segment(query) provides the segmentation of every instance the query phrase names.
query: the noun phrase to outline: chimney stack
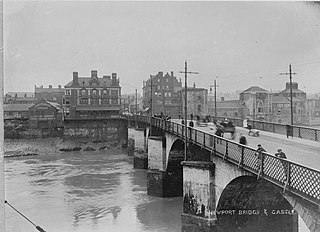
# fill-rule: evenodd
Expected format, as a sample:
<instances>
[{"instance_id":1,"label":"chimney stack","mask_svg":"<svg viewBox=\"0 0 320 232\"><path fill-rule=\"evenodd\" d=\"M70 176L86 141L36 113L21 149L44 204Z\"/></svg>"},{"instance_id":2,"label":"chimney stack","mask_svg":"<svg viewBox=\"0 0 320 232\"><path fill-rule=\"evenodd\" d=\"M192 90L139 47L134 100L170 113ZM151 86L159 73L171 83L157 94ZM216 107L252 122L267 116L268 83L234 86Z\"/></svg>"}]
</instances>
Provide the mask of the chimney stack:
<instances>
[{"instance_id":1,"label":"chimney stack","mask_svg":"<svg viewBox=\"0 0 320 232\"><path fill-rule=\"evenodd\" d=\"M174 76L174 72L172 70L171 72L171 76L173 77Z\"/></svg>"},{"instance_id":2,"label":"chimney stack","mask_svg":"<svg viewBox=\"0 0 320 232\"><path fill-rule=\"evenodd\" d=\"M117 73L112 73L112 85L115 86L117 81Z\"/></svg>"},{"instance_id":3,"label":"chimney stack","mask_svg":"<svg viewBox=\"0 0 320 232\"><path fill-rule=\"evenodd\" d=\"M52 89L52 85L49 85L49 89Z\"/></svg>"},{"instance_id":4,"label":"chimney stack","mask_svg":"<svg viewBox=\"0 0 320 232\"><path fill-rule=\"evenodd\" d=\"M73 81L72 85L77 85L78 86L79 85L78 78L78 72L73 72Z\"/></svg>"},{"instance_id":5,"label":"chimney stack","mask_svg":"<svg viewBox=\"0 0 320 232\"><path fill-rule=\"evenodd\" d=\"M221 97L221 102L225 101L224 100L224 97Z\"/></svg>"},{"instance_id":6,"label":"chimney stack","mask_svg":"<svg viewBox=\"0 0 320 232\"><path fill-rule=\"evenodd\" d=\"M91 70L91 78L97 78L97 70Z\"/></svg>"},{"instance_id":7,"label":"chimney stack","mask_svg":"<svg viewBox=\"0 0 320 232\"><path fill-rule=\"evenodd\" d=\"M58 89L61 89L61 85L58 85Z\"/></svg>"}]
</instances>

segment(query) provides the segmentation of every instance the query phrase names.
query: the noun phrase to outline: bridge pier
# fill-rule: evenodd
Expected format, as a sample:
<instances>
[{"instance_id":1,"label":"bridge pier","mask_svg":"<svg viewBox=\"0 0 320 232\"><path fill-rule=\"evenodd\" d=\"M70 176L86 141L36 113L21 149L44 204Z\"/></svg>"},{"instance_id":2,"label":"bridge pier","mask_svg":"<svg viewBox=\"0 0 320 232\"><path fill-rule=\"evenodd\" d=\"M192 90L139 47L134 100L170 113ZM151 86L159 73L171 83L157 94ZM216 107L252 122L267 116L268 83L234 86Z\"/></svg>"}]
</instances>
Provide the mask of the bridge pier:
<instances>
[{"instance_id":1,"label":"bridge pier","mask_svg":"<svg viewBox=\"0 0 320 232\"><path fill-rule=\"evenodd\" d=\"M133 156L134 152L135 142L135 128L130 128L132 127L128 128L128 156Z\"/></svg>"},{"instance_id":2,"label":"bridge pier","mask_svg":"<svg viewBox=\"0 0 320 232\"><path fill-rule=\"evenodd\" d=\"M211 162L189 161L182 161L183 169L183 212L181 216L182 227L181 232L195 232L199 231L203 232L210 231L215 231L214 226L216 223L217 219L215 211L216 210L215 189L215 176L214 178L215 165Z\"/></svg>"},{"instance_id":3,"label":"bridge pier","mask_svg":"<svg viewBox=\"0 0 320 232\"><path fill-rule=\"evenodd\" d=\"M133 153L134 159L134 168L139 169L147 169L148 167L148 159L146 145L146 139L145 129L143 128L137 128L135 129L134 140L134 155Z\"/></svg>"},{"instance_id":4,"label":"bridge pier","mask_svg":"<svg viewBox=\"0 0 320 232\"><path fill-rule=\"evenodd\" d=\"M162 136L150 136L148 140L148 170L149 168L147 175L147 194L149 195L158 196L160 197L165 196L165 190L164 192L165 184L164 184L166 165L166 158L165 149L163 149L163 141Z\"/></svg>"}]
</instances>

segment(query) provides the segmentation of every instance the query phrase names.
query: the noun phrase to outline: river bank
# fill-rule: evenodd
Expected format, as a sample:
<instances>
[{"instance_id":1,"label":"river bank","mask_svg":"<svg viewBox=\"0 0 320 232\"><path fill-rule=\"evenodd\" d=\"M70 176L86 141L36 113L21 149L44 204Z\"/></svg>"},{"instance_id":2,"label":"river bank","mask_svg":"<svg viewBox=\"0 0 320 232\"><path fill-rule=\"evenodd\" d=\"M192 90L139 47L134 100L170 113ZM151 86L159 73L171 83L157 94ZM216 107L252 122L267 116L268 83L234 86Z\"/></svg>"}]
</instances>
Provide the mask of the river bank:
<instances>
[{"instance_id":1,"label":"river bank","mask_svg":"<svg viewBox=\"0 0 320 232\"><path fill-rule=\"evenodd\" d=\"M5 139L4 144L4 157L12 157L23 156L36 155L55 152L81 151L89 151L111 149L115 149L126 148L127 144L125 140L117 141L112 141L108 142L104 141L96 141L76 140L64 139L56 137L50 137L52 138L34 139Z\"/></svg>"}]
</instances>

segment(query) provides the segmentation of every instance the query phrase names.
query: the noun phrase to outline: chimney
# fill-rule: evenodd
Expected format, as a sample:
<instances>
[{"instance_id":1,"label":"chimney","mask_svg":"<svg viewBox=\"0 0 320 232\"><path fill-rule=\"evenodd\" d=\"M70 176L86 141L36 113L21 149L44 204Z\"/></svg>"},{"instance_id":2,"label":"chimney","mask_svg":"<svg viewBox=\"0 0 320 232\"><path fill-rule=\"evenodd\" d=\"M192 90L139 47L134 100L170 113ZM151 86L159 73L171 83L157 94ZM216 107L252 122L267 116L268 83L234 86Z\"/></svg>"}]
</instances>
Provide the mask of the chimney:
<instances>
[{"instance_id":1,"label":"chimney","mask_svg":"<svg viewBox=\"0 0 320 232\"><path fill-rule=\"evenodd\" d=\"M193 87L196 88L195 82L194 81Z\"/></svg>"},{"instance_id":2,"label":"chimney","mask_svg":"<svg viewBox=\"0 0 320 232\"><path fill-rule=\"evenodd\" d=\"M160 75L160 77L163 77L163 72L158 72L158 75Z\"/></svg>"},{"instance_id":3,"label":"chimney","mask_svg":"<svg viewBox=\"0 0 320 232\"><path fill-rule=\"evenodd\" d=\"M221 97L221 102L223 102L225 100L224 97Z\"/></svg>"},{"instance_id":4,"label":"chimney","mask_svg":"<svg viewBox=\"0 0 320 232\"><path fill-rule=\"evenodd\" d=\"M58 85L58 89L61 89L61 85Z\"/></svg>"},{"instance_id":5,"label":"chimney","mask_svg":"<svg viewBox=\"0 0 320 232\"><path fill-rule=\"evenodd\" d=\"M171 72L171 76L173 77L174 76L174 72L172 70Z\"/></svg>"},{"instance_id":6,"label":"chimney","mask_svg":"<svg viewBox=\"0 0 320 232\"><path fill-rule=\"evenodd\" d=\"M91 70L91 78L97 78L97 70Z\"/></svg>"},{"instance_id":7,"label":"chimney","mask_svg":"<svg viewBox=\"0 0 320 232\"><path fill-rule=\"evenodd\" d=\"M78 78L78 72L73 72L73 81L72 85L79 85Z\"/></svg>"},{"instance_id":8,"label":"chimney","mask_svg":"<svg viewBox=\"0 0 320 232\"><path fill-rule=\"evenodd\" d=\"M49 85L49 89L52 89L52 85Z\"/></svg>"},{"instance_id":9,"label":"chimney","mask_svg":"<svg viewBox=\"0 0 320 232\"><path fill-rule=\"evenodd\" d=\"M17 98L17 93L15 93L15 98Z\"/></svg>"},{"instance_id":10,"label":"chimney","mask_svg":"<svg viewBox=\"0 0 320 232\"><path fill-rule=\"evenodd\" d=\"M117 74L116 73L112 73L112 84L111 85L115 86L116 84L117 78Z\"/></svg>"}]
</instances>

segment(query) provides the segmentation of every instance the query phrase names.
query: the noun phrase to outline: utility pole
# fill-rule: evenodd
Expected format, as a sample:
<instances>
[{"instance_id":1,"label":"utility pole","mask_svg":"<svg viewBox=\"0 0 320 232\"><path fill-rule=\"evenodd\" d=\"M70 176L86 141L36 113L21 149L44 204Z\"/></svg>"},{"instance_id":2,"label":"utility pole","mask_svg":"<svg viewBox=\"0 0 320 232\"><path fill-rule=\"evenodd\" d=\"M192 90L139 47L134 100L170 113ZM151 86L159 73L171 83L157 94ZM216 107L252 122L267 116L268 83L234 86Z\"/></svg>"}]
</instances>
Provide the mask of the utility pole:
<instances>
[{"instance_id":1,"label":"utility pole","mask_svg":"<svg viewBox=\"0 0 320 232\"><path fill-rule=\"evenodd\" d=\"M291 126L293 126L293 107L292 92L292 75L298 74L296 73L292 73L291 63L290 65L289 63L289 73L280 73L280 75L289 75L290 85L290 100L291 116Z\"/></svg>"},{"instance_id":2,"label":"utility pole","mask_svg":"<svg viewBox=\"0 0 320 232\"><path fill-rule=\"evenodd\" d=\"M152 134L152 127L151 122L152 124L153 110L153 92L152 85L153 87L152 80L152 75L150 75L150 84L149 86L151 87L150 102L150 113L151 111L150 120L150 131L149 133L151 137Z\"/></svg>"},{"instance_id":3,"label":"utility pole","mask_svg":"<svg viewBox=\"0 0 320 232\"><path fill-rule=\"evenodd\" d=\"M217 116L217 109L216 102L217 104L216 93L216 88L218 87L216 83L216 79L214 81L214 92L215 106L215 120ZM217 79L219 77L216 76Z\"/></svg>"},{"instance_id":4,"label":"utility pole","mask_svg":"<svg viewBox=\"0 0 320 232\"><path fill-rule=\"evenodd\" d=\"M136 98L135 111L135 123L136 125L135 125L137 129L137 88L135 91L136 93Z\"/></svg>"},{"instance_id":5,"label":"utility pole","mask_svg":"<svg viewBox=\"0 0 320 232\"><path fill-rule=\"evenodd\" d=\"M187 74L200 74L197 72L193 72L187 71L187 61L185 61L185 71L181 71L178 73L184 73L185 75L185 102L184 106L185 124L184 123L185 129L185 134L184 155L184 159L186 162L187 158Z\"/></svg>"}]
</instances>

